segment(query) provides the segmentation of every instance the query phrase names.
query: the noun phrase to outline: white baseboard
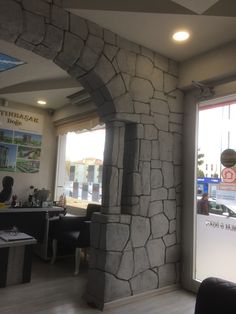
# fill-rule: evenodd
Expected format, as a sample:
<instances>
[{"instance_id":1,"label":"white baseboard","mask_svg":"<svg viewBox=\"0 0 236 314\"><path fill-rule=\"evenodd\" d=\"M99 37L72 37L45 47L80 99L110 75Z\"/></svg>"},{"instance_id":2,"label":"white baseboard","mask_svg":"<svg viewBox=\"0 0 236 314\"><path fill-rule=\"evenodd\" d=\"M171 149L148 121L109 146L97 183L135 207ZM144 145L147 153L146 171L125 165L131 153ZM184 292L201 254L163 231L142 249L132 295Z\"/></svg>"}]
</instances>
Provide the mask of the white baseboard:
<instances>
[{"instance_id":1,"label":"white baseboard","mask_svg":"<svg viewBox=\"0 0 236 314\"><path fill-rule=\"evenodd\" d=\"M104 306L103 310L106 310L114 308L120 306L135 302L148 298L170 292L180 289L180 285L179 284L176 284L168 286L161 288L152 290L138 294L120 299L105 303Z\"/></svg>"}]
</instances>

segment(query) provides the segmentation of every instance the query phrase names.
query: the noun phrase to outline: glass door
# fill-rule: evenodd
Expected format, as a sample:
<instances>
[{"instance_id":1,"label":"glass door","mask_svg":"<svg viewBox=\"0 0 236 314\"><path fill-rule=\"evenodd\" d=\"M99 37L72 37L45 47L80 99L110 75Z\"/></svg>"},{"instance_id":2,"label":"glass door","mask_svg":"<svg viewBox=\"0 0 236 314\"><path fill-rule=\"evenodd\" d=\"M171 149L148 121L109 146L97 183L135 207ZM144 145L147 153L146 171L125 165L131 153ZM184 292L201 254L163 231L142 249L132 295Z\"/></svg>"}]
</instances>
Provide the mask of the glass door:
<instances>
[{"instance_id":1,"label":"glass door","mask_svg":"<svg viewBox=\"0 0 236 314\"><path fill-rule=\"evenodd\" d=\"M197 154L197 167L196 189L195 238L195 266L193 270L194 280L201 281L210 276L220 277L232 281L236 281L236 194L236 101L230 101L209 106L209 105L200 104L198 108Z\"/></svg>"}]
</instances>

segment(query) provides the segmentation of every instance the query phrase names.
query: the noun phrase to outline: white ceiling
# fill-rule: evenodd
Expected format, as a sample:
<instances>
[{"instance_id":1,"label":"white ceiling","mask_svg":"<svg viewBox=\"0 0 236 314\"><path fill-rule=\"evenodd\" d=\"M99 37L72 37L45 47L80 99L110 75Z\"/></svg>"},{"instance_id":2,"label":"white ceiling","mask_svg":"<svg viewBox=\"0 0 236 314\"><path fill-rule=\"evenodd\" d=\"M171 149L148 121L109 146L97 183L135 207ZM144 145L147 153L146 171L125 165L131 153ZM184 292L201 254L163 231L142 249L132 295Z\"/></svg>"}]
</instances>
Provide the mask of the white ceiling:
<instances>
[{"instance_id":1,"label":"white ceiling","mask_svg":"<svg viewBox=\"0 0 236 314\"><path fill-rule=\"evenodd\" d=\"M68 96L77 92L82 89L79 83L71 78L65 71L61 69L51 61L41 57L31 52L7 42L0 40L0 53L3 53L19 59L26 62L26 64L17 67L0 73L0 98L6 99L18 103L22 103L44 108L57 109L69 103ZM36 104L38 99L43 99L47 101L47 105L44 106Z\"/></svg>"},{"instance_id":2,"label":"white ceiling","mask_svg":"<svg viewBox=\"0 0 236 314\"><path fill-rule=\"evenodd\" d=\"M226 0L124 0L115 1L104 0L63 0L64 7L72 12L90 20L114 32L123 37L147 47L168 57L182 62L217 47L225 44L236 39L236 1ZM69 103L68 96L77 92L82 89L77 82L72 79L52 62L12 44L0 40L0 53L4 53L27 62L26 64L4 72L0 72L0 97L20 103L24 103L36 106L37 99L42 98L48 101L46 108L56 109ZM190 31L192 37L187 42L180 44L174 43L171 37L174 31L185 28Z\"/></svg>"},{"instance_id":3,"label":"white ceiling","mask_svg":"<svg viewBox=\"0 0 236 314\"><path fill-rule=\"evenodd\" d=\"M98 24L132 41L143 45L168 57L178 61L182 61L191 58L204 52L236 39L236 18L232 17L223 17L191 15L180 15L151 13L129 12L99 11L101 10L82 10L72 9L73 12ZM172 36L175 31L185 29L189 31L191 35L190 39L183 43L177 43L173 41Z\"/></svg>"}]
</instances>

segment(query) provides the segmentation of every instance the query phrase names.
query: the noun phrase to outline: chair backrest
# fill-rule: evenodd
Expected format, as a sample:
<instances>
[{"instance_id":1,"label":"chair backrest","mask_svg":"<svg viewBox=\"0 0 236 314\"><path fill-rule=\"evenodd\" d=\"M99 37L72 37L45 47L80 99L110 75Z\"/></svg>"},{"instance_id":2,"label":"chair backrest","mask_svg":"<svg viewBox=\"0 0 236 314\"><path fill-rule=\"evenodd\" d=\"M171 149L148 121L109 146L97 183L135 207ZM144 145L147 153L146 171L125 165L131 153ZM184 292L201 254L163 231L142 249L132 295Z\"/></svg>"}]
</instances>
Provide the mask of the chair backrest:
<instances>
[{"instance_id":1,"label":"chair backrest","mask_svg":"<svg viewBox=\"0 0 236 314\"><path fill-rule=\"evenodd\" d=\"M87 220L91 220L92 218L92 214L95 212L101 212L101 205L99 204L93 204L91 203L87 205L86 221Z\"/></svg>"},{"instance_id":2,"label":"chair backrest","mask_svg":"<svg viewBox=\"0 0 236 314\"><path fill-rule=\"evenodd\" d=\"M236 283L230 282L219 278L209 277L202 282L198 291L196 302L195 310L195 314L236 314Z\"/></svg>"}]
</instances>

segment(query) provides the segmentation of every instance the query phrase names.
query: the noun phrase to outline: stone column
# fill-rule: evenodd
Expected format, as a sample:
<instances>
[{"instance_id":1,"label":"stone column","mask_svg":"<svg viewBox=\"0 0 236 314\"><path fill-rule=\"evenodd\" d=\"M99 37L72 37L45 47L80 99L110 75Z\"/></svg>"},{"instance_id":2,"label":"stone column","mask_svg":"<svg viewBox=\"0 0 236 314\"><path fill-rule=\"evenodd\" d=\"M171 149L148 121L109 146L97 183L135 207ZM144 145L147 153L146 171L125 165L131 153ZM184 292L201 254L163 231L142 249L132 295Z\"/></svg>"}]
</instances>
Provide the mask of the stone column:
<instances>
[{"instance_id":1,"label":"stone column","mask_svg":"<svg viewBox=\"0 0 236 314\"><path fill-rule=\"evenodd\" d=\"M110 122L106 124L106 136L104 156L103 171L103 180L102 213L107 214L120 214L121 210L121 194L122 190L123 170L124 145L125 127L125 123L121 122Z\"/></svg>"}]
</instances>

